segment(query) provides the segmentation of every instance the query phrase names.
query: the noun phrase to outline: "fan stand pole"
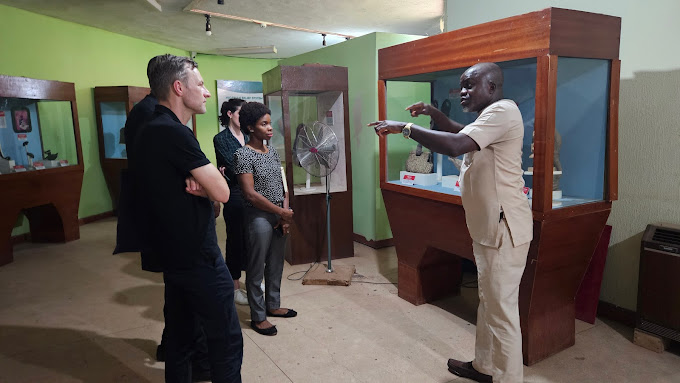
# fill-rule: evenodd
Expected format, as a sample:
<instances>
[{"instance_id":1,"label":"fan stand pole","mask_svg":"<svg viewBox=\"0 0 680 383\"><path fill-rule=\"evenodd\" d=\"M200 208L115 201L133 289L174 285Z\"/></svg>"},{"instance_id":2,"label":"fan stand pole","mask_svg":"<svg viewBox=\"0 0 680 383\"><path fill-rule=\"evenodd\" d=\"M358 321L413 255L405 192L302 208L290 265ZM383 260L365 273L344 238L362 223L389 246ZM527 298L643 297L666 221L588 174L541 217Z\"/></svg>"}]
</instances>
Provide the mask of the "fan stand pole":
<instances>
[{"instance_id":1,"label":"fan stand pole","mask_svg":"<svg viewBox=\"0 0 680 383\"><path fill-rule=\"evenodd\" d=\"M327 233L328 255L328 261L327 268L326 272L331 273L333 272L331 261L332 256L331 255L331 221L330 216L331 212L330 205L330 199L331 201L329 178L328 180L328 173L326 176L326 196L327 214L326 213L327 220Z\"/></svg>"}]
</instances>

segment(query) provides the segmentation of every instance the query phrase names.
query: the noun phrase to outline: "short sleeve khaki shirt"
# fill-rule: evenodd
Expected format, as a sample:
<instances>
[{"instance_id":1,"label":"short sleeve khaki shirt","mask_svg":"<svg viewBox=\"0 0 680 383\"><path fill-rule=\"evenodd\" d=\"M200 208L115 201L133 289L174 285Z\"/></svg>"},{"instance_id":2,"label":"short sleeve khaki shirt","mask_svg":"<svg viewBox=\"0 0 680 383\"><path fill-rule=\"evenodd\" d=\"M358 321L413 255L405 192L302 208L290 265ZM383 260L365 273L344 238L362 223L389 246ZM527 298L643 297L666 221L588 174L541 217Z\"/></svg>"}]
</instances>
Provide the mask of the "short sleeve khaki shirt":
<instances>
[{"instance_id":1,"label":"short sleeve khaki shirt","mask_svg":"<svg viewBox=\"0 0 680 383\"><path fill-rule=\"evenodd\" d=\"M515 247L531 241L533 233L532 213L526 196L523 191L522 149L524 130L522 117L518 107L512 100L502 99L486 107L475 121L460 131L474 140L481 150L465 154L461 170L461 186L462 200L466 215L466 222L471 236L474 241L486 246L498 247L500 240L500 213L503 211Z\"/></svg>"}]
</instances>

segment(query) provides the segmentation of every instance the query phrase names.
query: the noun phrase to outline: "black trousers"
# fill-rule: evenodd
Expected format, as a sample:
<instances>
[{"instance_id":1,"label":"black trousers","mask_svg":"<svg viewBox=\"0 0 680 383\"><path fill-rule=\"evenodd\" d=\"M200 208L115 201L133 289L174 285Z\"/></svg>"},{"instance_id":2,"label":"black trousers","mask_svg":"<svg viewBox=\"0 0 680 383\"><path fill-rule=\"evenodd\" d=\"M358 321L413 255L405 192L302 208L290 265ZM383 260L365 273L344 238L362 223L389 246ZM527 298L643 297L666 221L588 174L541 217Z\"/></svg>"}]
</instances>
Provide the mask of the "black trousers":
<instances>
[{"instance_id":1,"label":"black trousers","mask_svg":"<svg viewBox=\"0 0 680 383\"><path fill-rule=\"evenodd\" d=\"M231 189L230 197L223 209L223 215L225 222L227 236L225 250L225 254L226 264L233 280L237 280L241 278L242 272L247 267L246 254L245 209L244 199L240 187L236 186Z\"/></svg>"},{"instance_id":2,"label":"black trousers","mask_svg":"<svg viewBox=\"0 0 680 383\"><path fill-rule=\"evenodd\" d=\"M243 355L243 340L238 317L234 304L234 291L233 282L217 244L215 230L209 230L204 246L201 250L193 268L186 270L164 272L167 343L166 348L166 382L187 383L191 381L191 357L193 353L197 328L202 327L206 336L212 383L242 382L240 372Z\"/></svg>"}]
</instances>

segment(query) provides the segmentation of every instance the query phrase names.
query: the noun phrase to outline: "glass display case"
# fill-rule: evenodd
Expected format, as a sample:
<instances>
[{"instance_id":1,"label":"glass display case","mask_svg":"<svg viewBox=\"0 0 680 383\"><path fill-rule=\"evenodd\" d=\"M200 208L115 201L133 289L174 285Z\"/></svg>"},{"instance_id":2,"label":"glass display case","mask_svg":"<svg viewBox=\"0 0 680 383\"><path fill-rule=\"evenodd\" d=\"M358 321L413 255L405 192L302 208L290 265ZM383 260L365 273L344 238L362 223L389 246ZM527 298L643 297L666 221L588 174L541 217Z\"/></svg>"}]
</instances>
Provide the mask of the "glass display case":
<instances>
[{"instance_id":1,"label":"glass display case","mask_svg":"<svg viewBox=\"0 0 680 383\"><path fill-rule=\"evenodd\" d=\"M115 212L120 191L120 176L121 170L127 168L127 148L125 144L124 127L128 115L133 106L150 93L150 89L145 87L125 86L94 87L94 94L95 110L97 117L98 138L100 151L100 160ZM196 129L193 117L188 124L195 134Z\"/></svg>"},{"instance_id":2,"label":"glass display case","mask_svg":"<svg viewBox=\"0 0 680 383\"><path fill-rule=\"evenodd\" d=\"M551 208L556 209L605 200L605 160L608 119L608 105L610 66L609 60L557 57L557 74L552 177L545 177L549 183L544 186L552 191ZM407 80L391 79L386 81L387 119L413 122L418 125L436 129L425 115L413 120L404 107L420 101L431 104L453 120L466 125L474 121L478 114L464 112L460 105L459 80L466 67L411 76ZM462 158L449 158L443 154L425 152L433 164L431 173L415 173L406 171L406 163L416 150L416 142L397 136L387 136L387 168L386 183L460 196L460 190L457 184ZM524 122L523 162L525 189L531 204L533 195L534 177L534 138L537 62L536 58L497 62L504 72L503 97L512 100L518 105Z\"/></svg>"},{"instance_id":3,"label":"glass display case","mask_svg":"<svg viewBox=\"0 0 680 383\"><path fill-rule=\"evenodd\" d=\"M32 241L67 241L79 238L78 209L83 173L82 157L75 99L74 84L61 82L0 75L0 209L3 213L0 222L0 265L12 262L11 232L18 217L23 214L29 219Z\"/></svg>"},{"instance_id":4,"label":"glass display case","mask_svg":"<svg viewBox=\"0 0 680 383\"><path fill-rule=\"evenodd\" d=\"M301 66L280 66L262 75L266 103L272 112L272 124L275 131L271 143L280 154L296 223L291 236L291 250L286 256L290 264L297 264L326 259L327 252L324 248L326 219L326 192L331 192L332 258L345 258L353 255L352 238L351 172L347 96L348 79L347 68L322 65L305 65Z\"/></svg>"},{"instance_id":5,"label":"glass display case","mask_svg":"<svg viewBox=\"0 0 680 383\"><path fill-rule=\"evenodd\" d=\"M70 101L38 100L0 97L0 174L7 174L17 172L36 171L79 164L75 143Z\"/></svg>"},{"instance_id":6,"label":"glass display case","mask_svg":"<svg viewBox=\"0 0 680 383\"><path fill-rule=\"evenodd\" d=\"M410 122L430 128L429 116L411 118L405 107L419 101L430 103L452 119L466 125L474 120L477 113L464 113L460 106L460 76L469 67L480 62L495 62L502 68L504 76L503 94L518 105L524 122L522 163L525 193L533 212L534 234L520 290L520 313L522 324L524 362L530 365L574 343L574 297L617 196L617 162L618 100L620 65L618 58L621 18L557 8L548 9L474 26L379 50L379 80L378 85L380 118ZM451 158L423 149L432 165L407 173L407 163L423 162L422 158L416 159L417 143L397 135L380 137L380 184L397 252L399 272L399 296L417 305L456 292L461 258L474 259L457 180L461 158ZM429 222L425 225L413 225L413 222Z\"/></svg>"}]
</instances>

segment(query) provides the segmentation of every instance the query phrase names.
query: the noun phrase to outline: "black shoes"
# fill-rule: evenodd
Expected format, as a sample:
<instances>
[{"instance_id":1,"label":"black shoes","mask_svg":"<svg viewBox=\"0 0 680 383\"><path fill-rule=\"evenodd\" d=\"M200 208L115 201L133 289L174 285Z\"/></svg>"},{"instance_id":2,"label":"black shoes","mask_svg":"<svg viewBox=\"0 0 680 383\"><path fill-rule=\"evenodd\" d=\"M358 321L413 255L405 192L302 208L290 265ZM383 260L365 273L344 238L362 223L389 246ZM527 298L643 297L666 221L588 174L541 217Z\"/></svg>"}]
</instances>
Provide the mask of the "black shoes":
<instances>
[{"instance_id":1,"label":"black shoes","mask_svg":"<svg viewBox=\"0 0 680 383\"><path fill-rule=\"evenodd\" d=\"M159 362L165 362L165 349L163 344L162 343L157 346L156 355L156 360Z\"/></svg>"},{"instance_id":2,"label":"black shoes","mask_svg":"<svg viewBox=\"0 0 680 383\"><path fill-rule=\"evenodd\" d=\"M267 312L267 316L275 317L288 318L294 317L297 316L297 312L296 311L291 309L286 309L288 310L286 313L282 314L275 314L268 311Z\"/></svg>"},{"instance_id":3,"label":"black shoes","mask_svg":"<svg viewBox=\"0 0 680 383\"><path fill-rule=\"evenodd\" d=\"M464 362L453 359L449 359L447 364L448 366L448 370L455 375L473 380L477 382L492 383L492 376L481 373L474 369L471 362Z\"/></svg>"},{"instance_id":4,"label":"black shoes","mask_svg":"<svg viewBox=\"0 0 680 383\"><path fill-rule=\"evenodd\" d=\"M251 321L251 328L256 332L262 335L271 336L277 335L277 331L276 326L268 327L270 328L261 329L256 326L256 323L260 323L262 322L257 322Z\"/></svg>"}]
</instances>

